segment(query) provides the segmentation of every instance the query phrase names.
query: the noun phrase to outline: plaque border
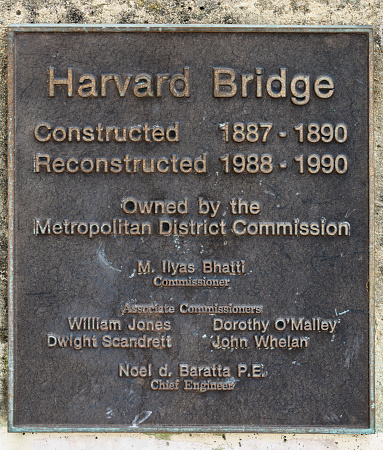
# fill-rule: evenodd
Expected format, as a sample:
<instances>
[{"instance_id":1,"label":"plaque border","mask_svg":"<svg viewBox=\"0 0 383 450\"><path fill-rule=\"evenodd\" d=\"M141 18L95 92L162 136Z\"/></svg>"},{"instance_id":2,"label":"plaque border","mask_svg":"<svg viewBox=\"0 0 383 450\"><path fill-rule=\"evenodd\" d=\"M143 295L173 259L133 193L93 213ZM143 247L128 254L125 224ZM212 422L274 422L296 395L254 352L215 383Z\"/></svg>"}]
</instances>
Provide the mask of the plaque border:
<instances>
[{"instance_id":1,"label":"plaque border","mask_svg":"<svg viewBox=\"0 0 383 450\"><path fill-rule=\"evenodd\" d=\"M282 25L266 26L254 25L174 24L107 24L103 25L86 24L82 25L60 24L13 24L8 26L8 328L9 332L8 347L8 432L78 432L103 433L107 432L156 433L243 433L286 433L355 434L371 434L375 432L375 369L374 300L375 288L374 233L375 229L374 222L375 213L374 208L374 156L373 71L374 42L372 25L355 26L341 25L316 25L298 26ZM216 32L259 33L300 33L367 34L369 38L368 58L369 82L368 104L369 154L369 313L369 428L302 426L255 426L250 425L236 426L223 425L197 426L128 425L82 426L54 425L46 426L30 425L20 426L14 425L14 355L15 349L14 332L14 256L15 202L14 195L15 149L14 60L14 41L16 33L36 33L44 33L67 32L74 33L101 32L99 33L118 32L167 33L178 32L188 33L197 32L212 33Z\"/></svg>"}]
</instances>

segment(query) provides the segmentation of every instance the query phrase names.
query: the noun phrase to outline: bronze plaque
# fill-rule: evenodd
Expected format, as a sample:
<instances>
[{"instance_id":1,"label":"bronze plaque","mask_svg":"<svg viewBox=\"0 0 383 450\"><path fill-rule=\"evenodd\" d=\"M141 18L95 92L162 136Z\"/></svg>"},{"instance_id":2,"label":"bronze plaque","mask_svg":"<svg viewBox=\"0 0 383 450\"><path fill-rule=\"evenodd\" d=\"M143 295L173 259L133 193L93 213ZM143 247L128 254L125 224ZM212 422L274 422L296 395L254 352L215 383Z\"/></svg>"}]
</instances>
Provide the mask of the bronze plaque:
<instances>
[{"instance_id":1,"label":"bronze plaque","mask_svg":"<svg viewBox=\"0 0 383 450\"><path fill-rule=\"evenodd\" d=\"M257 431L367 433L373 431L373 400L372 289L369 281L372 270L372 162L371 67L372 29L368 27L261 28L241 26L15 26L10 29L9 80L10 310L10 431Z\"/></svg>"}]
</instances>

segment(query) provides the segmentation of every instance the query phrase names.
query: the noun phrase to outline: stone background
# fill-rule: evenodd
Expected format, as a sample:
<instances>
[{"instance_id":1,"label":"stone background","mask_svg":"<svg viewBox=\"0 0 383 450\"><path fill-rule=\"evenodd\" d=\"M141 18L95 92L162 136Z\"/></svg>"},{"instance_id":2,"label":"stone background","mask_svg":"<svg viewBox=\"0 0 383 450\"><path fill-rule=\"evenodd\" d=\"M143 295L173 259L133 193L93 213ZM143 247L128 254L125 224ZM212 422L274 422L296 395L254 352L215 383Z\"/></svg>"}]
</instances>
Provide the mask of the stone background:
<instances>
[{"instance_id":1,"label":"stone background","mask_svg":"<svg viewBox=\"0 0 383 450\"><path fill-rule=\"evenodd\" d=\"M0 449L72 449L109 449L120 448L201 450L206 449L308 449L312 450L331 449L383 449L383 354L382 343L383 321L383 308L380 300L383 292L383 230L381 225L383 212L383 106L382 102L383 92L383 5L381 0L171 0L16 0L0 0ZM298 25L374 25L374 104L375 126L375 258L376 264L375 285L376 295L376 434L365 436L328 435L220 434L159 434L155 435L135 434L40 434L36 433L20 434L9 434L6 430L7 402L7 302L6 298L7 262L7 44L7 26L12 23L109 23L113 24L164 23L258 24L263 25L291 24Z\"/></svg>"}]
</instances>

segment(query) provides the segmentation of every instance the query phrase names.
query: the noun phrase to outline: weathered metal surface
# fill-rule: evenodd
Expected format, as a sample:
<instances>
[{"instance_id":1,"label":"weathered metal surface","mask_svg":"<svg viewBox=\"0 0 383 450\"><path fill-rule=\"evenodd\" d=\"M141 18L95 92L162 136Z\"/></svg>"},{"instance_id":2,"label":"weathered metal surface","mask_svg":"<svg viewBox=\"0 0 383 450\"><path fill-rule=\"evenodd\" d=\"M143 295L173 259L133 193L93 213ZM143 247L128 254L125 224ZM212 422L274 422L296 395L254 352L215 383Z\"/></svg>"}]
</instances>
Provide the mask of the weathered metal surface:
<instances>
[{"instance_id":1,"label":"weathered metal surface","mask_svg":"<svg viewBox=\"0 0 383 450\"><path fill-rule=\"evenodd\" d=\"M371 258L372 200L371 28L358 28L146 27L23 27L10 29L10 177L10 431L90 430L131 431L226 431L373 432L373 374Z\"/></svg>"}]
</instances>

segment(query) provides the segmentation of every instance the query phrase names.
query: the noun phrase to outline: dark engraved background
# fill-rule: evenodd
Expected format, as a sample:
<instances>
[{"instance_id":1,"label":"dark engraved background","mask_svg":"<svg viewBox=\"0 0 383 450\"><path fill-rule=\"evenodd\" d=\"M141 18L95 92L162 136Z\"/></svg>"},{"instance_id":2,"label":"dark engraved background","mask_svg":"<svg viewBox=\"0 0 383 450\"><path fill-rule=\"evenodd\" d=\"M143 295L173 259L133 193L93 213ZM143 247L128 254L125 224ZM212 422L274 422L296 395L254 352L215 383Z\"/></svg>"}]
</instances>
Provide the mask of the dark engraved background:
<instances>
[{"instance_id":1,"label":"dark engraved background","mask_svg":"<svg viewBox=\"0 0 383 450\"><path fill-rule=\"evenodd\" d=\"M15 203L15 375L14 424L18 426L124 426L135 431L141 426L165 427L258 426L310 426L364 428L369 427L368 229L369 176L368 161L368 36L359 34L255 33L16 33L15 48ZM172 321L172 349L64 349L47 347L47 333L70 335L66 316L95 316L103 318L120 318L125 325L132 318L121 317L121 306L127 303L149 304L154 302L176 306L180 304L263 304L263 313L255 318L274 321L277 317L320 317L340 320L335 333L292 332L293 336L310 336L308 349L254 349L251 332L234 332L235 337L249 337L248 349L213 349L210 344L212 315L136 316ZM189 200L189 218L202 219L195 211L198 197L223 203L216 219L234 220L226 208L231 197L259 201L262 213L248 220L291 221L298 216L302 221L348 221L351 225L350 237L311 236L213 236L98 236L91 240L84 236L33 236L34 217L79 221L100 221L126 217L119 205L129 195L141 200ZM54 99L47 96L49 66L55 67L56 77L65 77L68 66L73 68L75 81L83 74L100 74L181 73L185 66L190 67L190 98L173 98L165 88L162 98L135 98L130 91L123 99L109 86L107 98L67 98L65 88L57 87ZM38 152L63 157L122 157L126 154L145 157L207 155L207 174L34 174L33 155ZM212 67L231 67L240 73L252 73L255 67L264 67L266 76L277 74L285 66L288 80L299 74L311 75L311 99L304 107L292 104L287 83L287 98L243 98L221 99L212 97ZM45 121L54 126L132 125L146 123L168 126L176 121L180 123L180 143L38 143L33 136L34 125ZM209 365L215 363L229 366L237 383L232 392L151 391L148 378L118 378L118 363L159 366L168 363L176 379L178 363ZM150 261L158 274L162 259L196 264L199 278L202 259L227 261L245 259L247 275L231 277L230 288L157 288L152 285L152 276L135 274L137 259ZM286 160L289 168L266 175L224 174L218 157L233 153L272 153L275 163ZM347 123L349 134L346 144L299 144L293 126L311 122ZM224 122L272 122L274 126L266 144L224 143L217 124ZM345 175L299 174L293 157L315 153L347 154L350 168ZM335 93L331 99L317 99L312 90L313 78L329 74L335 81ZM236 376L237 363L264 363L269 376L257 379ZM247 319L256 315L216 315L224 319ZM281 130L289 132L285 140L277 136ZM156 217L136 217L156 223ZM78 332L99 336L106 333ZM150 336L165 333L145 332Z\"/></svg>"}]
</instances>

